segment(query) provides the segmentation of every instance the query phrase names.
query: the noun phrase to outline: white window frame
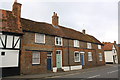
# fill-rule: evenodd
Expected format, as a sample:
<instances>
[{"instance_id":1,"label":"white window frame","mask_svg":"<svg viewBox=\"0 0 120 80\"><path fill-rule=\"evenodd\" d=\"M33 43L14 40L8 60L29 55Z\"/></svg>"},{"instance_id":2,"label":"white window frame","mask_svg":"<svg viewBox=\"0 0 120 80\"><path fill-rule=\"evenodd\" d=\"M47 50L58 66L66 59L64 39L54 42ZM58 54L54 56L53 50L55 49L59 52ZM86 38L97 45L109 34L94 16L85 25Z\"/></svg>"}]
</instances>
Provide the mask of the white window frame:
<instances>
[{"instance_id":1,"label":"white window frame","mask_svg":"<svg viewBox=\"0 0 120 80\"><path fill-rule=\"evenodd\" d=\"M88 49L92 49L92 44L91 43L87 43L87 47Z\"/></svg>"},{"instance_id":2,"label":"white window frame","mask_svg":"<svg viewBox=\"0 0 120 80\"><path fill-rule=\"evenodd\" d=\"M88 52L88 61L93 61L93 59L92 52Z\"/></svg>"},{"instance_id":3,"label":"white window frame","mask_svg":"<svg viewBox=\"0 0 120 80\"><path fill-rule=\"evenodd\" d=\"M45 44L45 34L43 34L35 33L35 39L35 43L41 43ZM38 42L36 39L37 39L37 35L43 35L44 37L44 41L42 42Z\"/></svg>"},{"instance_id":4,"label":"white window frame","mask_svg":"<svg viewBox=\"0 0 120 80\"><path fill-rule=\"evenodd\" d=\"M102 46L100 45L98 45L98 49L102 49Z\"/></svg>"},{"instance_id":5,"label":"white window frame","mask_svg":"<svg viewBox=\"0 0 120 80\"><path fill-rule=\"evenodd\" d=\"M57 46L62 46L63 45L63 41L61 37L55 37L55 45L57 45ZM58 38L58 44L57 44L56 39ZM61 42L61 44L59 44ZM59 41L61 41L59 42Z\"/></svg>"},{"instance_id":6,"label":"white window frame","mask_svg":"<svg viewBox=\"0 0 120 80\"><path fill-rule=\"evenodd\" d=\"M99 53L99 61L103 61L103 57L102 53Z\"/></svg>"},{"instance_id":7,"label":"white window frame","mask_svg":"<svg viewBox=\"0 0 120 80\"><path fill-rule=\"evenodd\" d=\"M32 63L33 65L40 64L40 59L41 61L40 56L40 52L33 52L32 55ZM33 59L39 59L38 60L38 62L34 62ZM36 57L38 58L35 58L35 54L39 55L37 56Z\"/></svg>"},{"instance_id":8,"label":"white window frame","mask_svg":"<svg viewBox=\"0 0 120 80\"><path fill-rule=\"evenodd\" d=\"M74 62L81 62L80 61L80 52L79 51L75 51L74 54ZM75 58L75 54L78 53L79 55L79 60L77 61Z\"/></svg>"},{"instance_id":9,"label":"white window frame","mask_svg":"<svg viewBox=\"0 0 120 80\"><path fill-rule=\"evenodd\" d=\"M79 40L74 40L74 47L79 47Z\"/></svg>"}]
</instances>

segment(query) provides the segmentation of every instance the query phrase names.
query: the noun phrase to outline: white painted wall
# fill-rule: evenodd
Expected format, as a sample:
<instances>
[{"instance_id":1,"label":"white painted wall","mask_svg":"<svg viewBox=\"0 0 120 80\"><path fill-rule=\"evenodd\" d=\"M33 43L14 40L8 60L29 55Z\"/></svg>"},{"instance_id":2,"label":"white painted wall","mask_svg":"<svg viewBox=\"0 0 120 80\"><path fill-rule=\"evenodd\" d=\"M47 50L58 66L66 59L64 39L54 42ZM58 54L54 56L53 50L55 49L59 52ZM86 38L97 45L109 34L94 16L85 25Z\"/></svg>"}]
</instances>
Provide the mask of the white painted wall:
<instances>
[{"instance_id":1,"label":"white painted wall","mask_svg":"<svg viewBox=\"0 0 120 80\"><path fill-rule=\"evenodd\" d=\"M69 71L70 70L69 66L65 66L61 68L65 71Z\"/></svg>"},{"instance_id":2,"label":"white painted wall","mask_svg":"<svg viewBox=\"0 0 120 80\"><path fill-rule=\"evenodd\" d=\"M3 47L1 40L0 41L0 47Z\"/></svg>"},{"instance_id":3,"label":"white painted wall","mask_svg":"<svg viewBox=\"0 0 120 80\"><path fill-rule=\"evenodd\" d=\"M4 45L5 43L5 35L0 34L0 36L3 42ZM0 41L0 47L3 47L1 40Z\"/></svg>"},{"instance_id":4,"label":"white painted wall","mask_svg":"<svg viewBox=\"0 0 120 80\"><path fill-rule=\"evenodd\" d=\"M53 67L53 72L57 72L57 67Z\"/></svg>"},{"instance_id":5,"label":"white painted wall","mask_svg":"<svg viewBox=\"0 0 120 80\"><path fill-rule=\"evenodd\" d=\"M13 36L9 35L7 35L7 40L6 47L8 48L12 48L13 40Z\"/></svg>"},{"instance_id":6,"label":"white painted wall","mask_svg":"<svg viewBox=\"0 0 120 80\"><path fill-rule=\"evenodd\" d=\"M19 36L15 36L14 39L14 46L19 38ZM20 39L15 47L16 48L20 48Z\"/></svg>"},{"instance_id":7,"label":"white painted wall","mask_svg":"<svg viewBox=\"0 0 120 80\"><path fill-rule=\"evenodd\" d=\"M112 51L104 51L105 58L105 62L113 62L113 55Z\"/></svg>"},{"instance_id":8,"label":"white painted wall","mask_svg":"<svg viewBox=\"0 0 120 80\"><path fill-rule=\"evenodd\" d=\"M71 66L71 70L77 70L82 69L82 65L79 65L75 66Z\"/></svg>"},{"instance_id":9,"label":"white painted wall","mask_svg":"<svg viewBox=\"0 0 120 80\"><path fill-rule=\"evenodd\" d=\"M19 61L19 50L2 50L4 49L0 50L0 64L1 62L0 67L18 67ZM1 52L5 52L5 56L1 56Z\"/></svg>"}]
</instances>

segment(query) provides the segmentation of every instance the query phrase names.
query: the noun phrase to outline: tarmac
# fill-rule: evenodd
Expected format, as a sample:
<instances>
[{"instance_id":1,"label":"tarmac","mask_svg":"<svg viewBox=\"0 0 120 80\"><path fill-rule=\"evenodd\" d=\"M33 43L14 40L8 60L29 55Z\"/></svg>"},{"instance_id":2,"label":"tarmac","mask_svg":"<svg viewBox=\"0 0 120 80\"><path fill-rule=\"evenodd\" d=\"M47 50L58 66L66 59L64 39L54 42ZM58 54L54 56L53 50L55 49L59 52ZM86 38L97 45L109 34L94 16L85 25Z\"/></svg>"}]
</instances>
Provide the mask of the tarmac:
<instances>
[{"instance_id":1,"label":"tarmac","mask_svg":"<svg viewBox=\"0 0 120 80\"><path fill-rule=\"evenodd\" d=\"M76 73L80 73L88 71L95 70L106 67L109 67L111 65L107 65L103 66L100 66L86 69L74 70L63 72L58 72L54 73L54 72L49 73L51 72L39 74L23 75L19 75L15 76L4 77L3 79L7 79L5 80L9 79L9 80L14 78L15 79L37 79L37 78L41 79L39 78L44 79L50 78L54 76L60 76L70 74Z\"/></svg>"}]
</instances>

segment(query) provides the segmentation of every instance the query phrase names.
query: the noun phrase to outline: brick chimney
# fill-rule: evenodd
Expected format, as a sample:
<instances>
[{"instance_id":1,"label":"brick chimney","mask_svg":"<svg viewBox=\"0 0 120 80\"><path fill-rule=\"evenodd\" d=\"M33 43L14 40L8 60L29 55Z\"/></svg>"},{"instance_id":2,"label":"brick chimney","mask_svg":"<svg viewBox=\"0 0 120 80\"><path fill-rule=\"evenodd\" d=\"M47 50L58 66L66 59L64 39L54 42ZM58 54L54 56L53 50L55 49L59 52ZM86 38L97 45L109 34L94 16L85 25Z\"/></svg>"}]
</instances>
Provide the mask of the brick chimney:
<instances>
[{"instance_id":1,"label":"brick chimney","mask_svg":"<svg viewBox=\"0 0 120 80\"><path fill-rule=\"evenodd\" d=\"M84 28L82 31L83 34L86 34L86 32Z\"/></svg>"},{"instance_id":2,"label":"brick chimney","mask_svg":"<svg viewBox=\"0 0 120 80\"><path fill-rule=\"evenodd\" d=\"M21 15L21 8L22 4L18 3L17 4L17 0L14 1L16 2L14 2L12 11L13 15L15 15L17 19L18 23L17 21L18 27L20 29L21 29L21 25L20 21Z\"/></svg>"},{"instance_id":3,"label":"brick chimney","mask_svg":"<svg viewBox=\"0 0 120 80\"><path fill-rule=\"evenodd\" d=\"M57 26L58 26L59 22L59 16L58 18L57 13L54 12L52 18L52 25Z\"/></svg>"}]
</instances>

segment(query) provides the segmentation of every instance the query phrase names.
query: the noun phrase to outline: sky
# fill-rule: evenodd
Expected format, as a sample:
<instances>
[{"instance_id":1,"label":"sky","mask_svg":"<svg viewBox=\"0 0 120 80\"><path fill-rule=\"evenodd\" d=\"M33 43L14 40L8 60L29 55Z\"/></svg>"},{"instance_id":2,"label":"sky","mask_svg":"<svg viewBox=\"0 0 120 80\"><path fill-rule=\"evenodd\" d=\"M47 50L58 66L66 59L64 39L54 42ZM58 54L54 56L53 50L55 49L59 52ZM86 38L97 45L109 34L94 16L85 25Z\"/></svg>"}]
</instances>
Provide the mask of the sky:
<instances>
[{"instance_id":1,"label":"sky","mask_svg":"<svg viewBox=\"0 0 120 80\"><path fill-rule=\"evenodd\" d=\"M55 0L17 0L18 2L22 4L22 10L21 17L24 18L40 22L43 22L52 23L52 18L53 12L56 12L58 14L59 18L59 25L69 28L75 29L76 30L82 32L83 29L85 29L87 34L92 35L102 42L111 42L118 41L118 0L57 0L59 1ZM1 0L0 3L0 9L9 10L11 11L14 0Z\"/></svg>"}]
</instances>

